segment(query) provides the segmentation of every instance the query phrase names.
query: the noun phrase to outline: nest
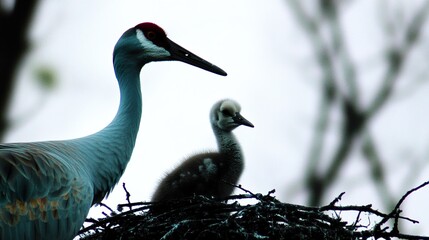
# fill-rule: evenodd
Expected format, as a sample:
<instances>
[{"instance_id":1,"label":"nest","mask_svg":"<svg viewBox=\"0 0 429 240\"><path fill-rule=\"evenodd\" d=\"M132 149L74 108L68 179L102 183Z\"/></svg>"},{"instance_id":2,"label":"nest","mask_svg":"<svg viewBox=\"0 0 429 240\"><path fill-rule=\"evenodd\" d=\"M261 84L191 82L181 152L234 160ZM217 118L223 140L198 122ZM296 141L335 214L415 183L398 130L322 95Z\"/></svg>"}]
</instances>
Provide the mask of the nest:
<instances>
[{"instance_id":1,"label":"nest","mask_svg":"<svg viewBox=\"0 0 429 240\"><path fill-rule=\"evenodd\" d=\"M399 207L404 199L412 192L423 186L423 184L417 188L409 191L398 203L395 209L390 214L385 214L373 209L371 205L359 206L337 206L344 192L328 205L321 207L311 207L282 203L273 196L274 190L265 195L261 194L255 194L238 186L236 186L246 192L246 194L235 195L221 200L199 196L171 201L157 203L143 202L133 203L129 202L129 193L127 192L127 203L118 205L118 213L112 210L106 217L98 220L91 219L92 225L79 231L79 237L84 240L125 239L131 240L136 239L165 239L202 239L206 240L215 239L232 239L236 240L245 239L333 239L337 240L348 239L389 239L393 238L408 239L429 239L428 237L409 235L401 233L398 229L398 220L405 220L417 223L417 221L401 216ZM364 226L360 222L363 214L379 218L378 222ZM355 221L349 222L342 220L340 216L342 212L355 213ZM256 203L248 204L240 203L244 199L250 199ZM393 227L386 226L389 221L393 223Z\"/></svg>"}]
</instances>

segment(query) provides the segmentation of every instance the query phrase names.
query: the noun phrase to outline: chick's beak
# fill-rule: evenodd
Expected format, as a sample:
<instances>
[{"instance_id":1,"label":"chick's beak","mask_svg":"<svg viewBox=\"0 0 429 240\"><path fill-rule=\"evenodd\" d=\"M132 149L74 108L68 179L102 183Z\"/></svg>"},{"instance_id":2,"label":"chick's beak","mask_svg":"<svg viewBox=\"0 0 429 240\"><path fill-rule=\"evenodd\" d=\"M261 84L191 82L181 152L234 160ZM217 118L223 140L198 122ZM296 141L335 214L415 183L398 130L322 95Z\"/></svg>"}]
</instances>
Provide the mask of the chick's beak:
<instances>
[{"instance_id":1,"label":"chick's beak","mask_svg":"<svg viewBox=\"0 0 429 240\"><path fill-rule=\"evenodd\" d=\"M233 118L234 122L238 124L243 125L250 127L252 127L253 129L254 125L253 124L242 116L241 115L239 112L236 112L235 116Z\"/></svg>"}]
</instances>

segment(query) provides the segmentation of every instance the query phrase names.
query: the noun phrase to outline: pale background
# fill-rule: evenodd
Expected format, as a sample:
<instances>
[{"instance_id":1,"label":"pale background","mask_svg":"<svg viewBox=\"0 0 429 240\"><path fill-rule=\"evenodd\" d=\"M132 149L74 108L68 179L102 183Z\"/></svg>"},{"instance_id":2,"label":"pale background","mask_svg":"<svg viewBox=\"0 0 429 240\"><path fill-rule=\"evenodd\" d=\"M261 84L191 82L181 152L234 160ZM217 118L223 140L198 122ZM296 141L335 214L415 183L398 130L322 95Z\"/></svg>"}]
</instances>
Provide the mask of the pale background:
<instances>
[{"instance_id":1,"label":"pale background","mask_svg":"<svg viewBox=\"0 0 429 240\"><path fill-rule=\"evenodd\" d=\"M72 0L61 1L49 0L43 2L35 19L31 36L35 47L25 61L19 77L10 117L15 124L6 137L6 142L21 142L77 138L96 132L108 124L115 115L119 101L119 93L112 66L112 52L114 44L125 30L141 22L150 21L162 26L172 40L225 70L229 76L223 77L177 62L151 63L142 70L143 115L135 149L130 162L119 184L104 203L112 207L125 202L125 194L121 186L124 181L131 194L131 201L148 201L160 178L188 155L201 151L216 148L208 120L209 111L213 103L222 98L233 98L242 105L242 115L255 125L255 129L240 127L235 131L246 157L246 168L239 183L253 192L265 193L276 188L276 195L281 201L301 204L305 204L306 193L293 191L300 183L313 127L318 98L317 71L312 60L313 53L285 1L248 1L244 0L126 1L100 0L96 1ZM398 166L409 159L428 156L429 130L429 85L423 84L404 96L400 94L370 123L388 163L390 188L399 198L408 189L428 180L429 169L416 176L411 187L398 186L406 175ZM383 41L377 25L377 9L372 0L355 1L344 20L354 56L361 62L371 64ZM340 193L347 191L341 203L361 205L372 203L375 208L386 211L391 209L383 209L361 161L356 161L342 171L341 180L325 199L327 204ZM429 189L422 189L410 197L404 204L406 216L421 221L420 225L406 224L409 233L429 235L429 208L427 204ZM44 92L33 79L35 69L45 66L53 69L58 81L54 91ZM363 98L372 93L375 82L361 82L365 90ZM89 215L95 217L100 216L100 208L94 208ZM424 59L416 59L412 65L425 66ZM411 9L421 1L411 1L405 7ZM427 25L423 37L429 38Z\"/></svg>"}]
</instances>

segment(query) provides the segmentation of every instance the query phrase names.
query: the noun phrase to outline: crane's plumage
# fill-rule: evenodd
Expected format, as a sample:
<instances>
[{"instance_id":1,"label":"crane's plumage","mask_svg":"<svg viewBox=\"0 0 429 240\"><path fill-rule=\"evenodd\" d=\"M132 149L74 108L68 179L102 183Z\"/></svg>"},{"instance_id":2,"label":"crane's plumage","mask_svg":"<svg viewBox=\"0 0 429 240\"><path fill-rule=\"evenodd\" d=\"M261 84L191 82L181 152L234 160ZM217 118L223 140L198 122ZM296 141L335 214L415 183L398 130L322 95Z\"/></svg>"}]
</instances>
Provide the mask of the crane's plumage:
<instances>
[{"instance_id":1,"label":"crane's plumage","mask_svg":"<svg viewBox=\"0 0 429 240\"><path fill-rule=\"evenodd\" d=\"M110 124L99 132L83 138L61 141L51 141L28 143L20 143L0 144L0 239L41 240L60 239L69 240L74 237L83 223L91 206L101 201L113 188L123 173L130 158L133 150L140 122L142 105L141 101L140 78L140 71L144 64L153 61L179 60L221 75L227 75L224 71L191 53L168 39L164 31L154 23L142 23L126 31L118 41L114 49L113 60L115 72L119 85L121 98L118 112Z\"/></svg>"},{"instance_id":2,"label":"crane's plumage","mask_svg":"<svg viewBox=\"0 0 429 240\"><path fill-rule=\"evenodd\" d=\"M239 144L232 132L236 128L241 125L250 127L254 127L253 124L240 115L241 107L236 101L229 99L225 99L215 103L210 112L210 120L212 128L218 144L219 152L213 152L201 153L190 157L185 160L170 173L163 178L152 196L152 201L162 201L175 199L197 195L211 196L219 198L229 196L233 191L233 187L229 184L236 184L240 177L244 168L244 158Z\"/></svg>"}]
</instances>

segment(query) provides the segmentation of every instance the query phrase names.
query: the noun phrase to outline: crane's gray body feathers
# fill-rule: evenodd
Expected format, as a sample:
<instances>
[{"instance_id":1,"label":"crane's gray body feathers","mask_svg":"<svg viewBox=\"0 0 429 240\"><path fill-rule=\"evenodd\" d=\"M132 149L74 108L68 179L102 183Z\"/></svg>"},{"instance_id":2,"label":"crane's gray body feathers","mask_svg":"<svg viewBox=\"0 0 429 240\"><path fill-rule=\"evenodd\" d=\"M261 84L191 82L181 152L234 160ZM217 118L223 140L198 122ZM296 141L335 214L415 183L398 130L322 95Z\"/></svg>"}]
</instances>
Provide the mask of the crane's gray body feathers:
<instances>
[{"instance_id":1,"label":"crane's gray body feathers","mask_svg":"<svg viewBox=\"0 0 429 240\"><path fill-rule=\"evenodd\" d=\"M139 73L146 60L139 57L137 63L126 58L134 57L128 53L135 51L129 44L132 38L131 32L127 31L124 35L123 41L119 41L114 54L114 65L120 89L121 100L118 112L112 122L104 129L92 135L77 139L62 141L49 141L45 142L0 144L0 239L43 239L63 239L72 239L83 223L89 210L92 205L100 202L114 187L123 173L131 156L138 130L141 116L141 94Z\"/></svg>"},{"instance_id":2,"label":"crane's gray body feathers","mask_svg":"<svg viewBox=\"0 0 429 240\"><path fill-rule=\"evenodd\" d=\"M36 236L44 236L48 239L55 239L62 235L71 239L81 226L68 225L68 221L84 221L92 201L93 186L87 182L88 174L85 170L73 167L74 163L60 160L64 149L68 149L70 153L67 158L74 161L84 160L73 149L58 142L41 142L37 143L0 145L0 187L1 191L0 202L0 236L4 239L41 239Z\"/></svg>"},{"instance_id":3,"label":"crane's gray body feathers","mask_svg":"<svg viewBox=\"0 0 429 240\"><path fill-rule=\"evenodd\" d=\"M100 202L114 187L123 173L130 159L134 146L140 122L142 108L140 82L140 71L144 64L153 61L175 60L184 62L221 75L227 75L224 71L193 54L168 39L164 31L154 23L141 23L125 32L118 41L115 47L113 55L113 63L120 90L120 103L118 111L115 117L107 127L96 133L82 138L63 141L52 141L29 143L0 144L0 239L39 240L70 240L75 236L82 225L92 205Z\"/></svg>"}]
</instances>

